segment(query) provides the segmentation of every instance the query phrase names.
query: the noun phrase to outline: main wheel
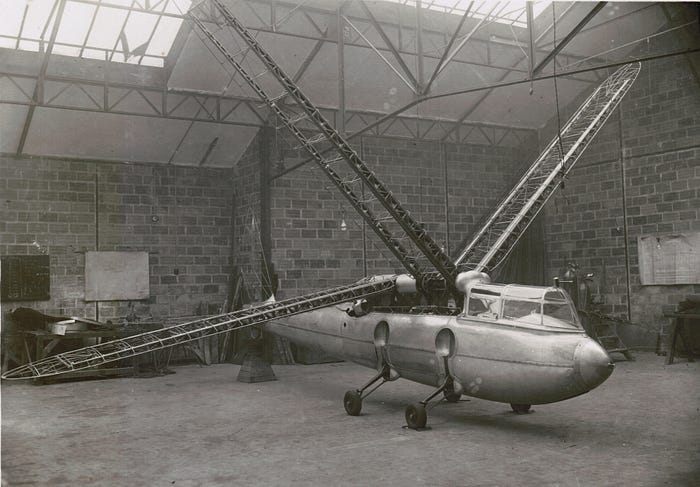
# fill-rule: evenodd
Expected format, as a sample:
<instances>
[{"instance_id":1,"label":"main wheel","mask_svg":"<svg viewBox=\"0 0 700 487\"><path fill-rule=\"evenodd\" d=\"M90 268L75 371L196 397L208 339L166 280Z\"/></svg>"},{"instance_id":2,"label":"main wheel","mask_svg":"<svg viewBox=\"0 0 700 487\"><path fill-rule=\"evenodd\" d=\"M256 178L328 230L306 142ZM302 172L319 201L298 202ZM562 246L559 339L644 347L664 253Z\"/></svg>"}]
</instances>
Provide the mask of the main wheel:
<instances>
[{"instance_id":1,"label":"main wheel","mask_svg":"<svg viewBox=\"0 0 700 487\"><path fill-rule=\"evenodd\" d=\"M424 428L427 422L427 413L424 405L418 403L410 405L406 408L405 415L408 426L413 429Z\"/></svg>"},{"instance_id":2,"label":"main wheel","mask_svg":"<svg viewBox=\"0 0 700 487\"><path fill-rule=\"evenodd\" d=\"M348 415L355 416L359 416L362 406L362 399L359 393L354 390L350 390L345 393L344 400L344 406L346 411Z\"/></svg>"},{"instance_id":3,"label":"main wheel","mask_svg":"<svg viewBox=\"0 0 700 487\"><path fill-rule=\"evenodd\" d=\"M459 401L462 395L461 393L458 393L453 390L449 390L447 388L444 392L443 390L443 395L446 401L452 403L460 402Z\"/></svg>"},{"instance_id":4,"label":"main wheel","mask_svg":"<svg viewBox=\"0 0 700 487\"><path fill-rule=\"evenodd\" d=\"M529 404L511 404L511 407L513 411L517 414L526 414L530 411L531 405Z\"/></svg>"}]
</instances>

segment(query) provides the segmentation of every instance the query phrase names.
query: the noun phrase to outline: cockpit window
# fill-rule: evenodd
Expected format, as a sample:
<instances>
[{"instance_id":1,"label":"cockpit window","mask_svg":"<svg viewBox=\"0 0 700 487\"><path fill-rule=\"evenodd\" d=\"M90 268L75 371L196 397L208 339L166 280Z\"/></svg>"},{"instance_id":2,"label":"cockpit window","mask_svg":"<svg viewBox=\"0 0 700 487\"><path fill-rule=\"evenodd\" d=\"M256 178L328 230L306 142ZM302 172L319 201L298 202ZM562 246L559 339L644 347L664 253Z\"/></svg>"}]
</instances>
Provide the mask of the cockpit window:
<instances>
[{"instance_id":1,"label":"cockpit window","mask_svg":"<svg viewBox=\"0 0 700 487\"><path fill-rule=\"evenodd\" d=\"M480 283L469 290L466 306L466 316L502 321L507 321L514 325L518 323L525 325L564 330L582 330L581 325L573 305L567 294L560 288L516 285L488 284Z\"/></svg>"},{"instance_id":2,"label":"cockpit window","mask_svg":"<svg viewBox=\"0 0 700 487\"><path fill-rule=\"evenodd\" d=\"M555 302L544 302L544 314L543 319L545 325L564 328L581 328L578 325L578 319L568 302L559 303Z\"/></svg>"},{"instance_id":3,"label":"cockpit window","mask_svg":"<svg viewBox=\"0 0 700 487\"><path fill-rule=\"evenodd\" d=\"M578 318L570 301L560 289L548 289L540 299L528 299L504 298L503 307L503 318L529 324L542 325L549 328L568 329L581 329Z\"/></svg>"},{"instance_id":4,"label":"cockpit window","mask_svg":"<svg viewBox=\"0 0 700 487\"><path fill-rule=\"evenodd\" d=\"M475 296L473 295L469 297L469 304L467 307L467 315L482 318L487 318L493 320L497 320L499 315L501 300L494 296Z\"/></svg>"},{"instance_id":5,"label":"cockpit window","mask_svg":"<svg viewBox=\"0 0 700 487\"><path fill-rule=\"evenodd\" d=\"M541 302L508 299L504 301L503 314L504 318L516 320L517 319L531 315L541 315Z\"/></svg>"},{"instance_id":6,"label":"cockpit window","mask_svg":"<svg viewBox=\"0 0 700 487\"><path fill-rule=\"evenodd\" d=\"M467 310L468 316L475 316L481 318L498 319L499 313L500 298L493 296L476 295L472 294L469 299Z\"/></svg>"}]
</instances>

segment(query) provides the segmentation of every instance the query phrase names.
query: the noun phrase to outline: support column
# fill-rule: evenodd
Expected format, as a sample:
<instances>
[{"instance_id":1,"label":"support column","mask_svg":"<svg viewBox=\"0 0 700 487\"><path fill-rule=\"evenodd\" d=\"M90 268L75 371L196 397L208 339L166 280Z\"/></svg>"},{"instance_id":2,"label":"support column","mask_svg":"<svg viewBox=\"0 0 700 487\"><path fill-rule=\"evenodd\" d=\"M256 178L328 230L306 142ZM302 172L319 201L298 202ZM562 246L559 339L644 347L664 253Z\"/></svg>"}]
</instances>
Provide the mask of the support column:
<instances>
[{"instance_id":1,"label":"support column","mask_svg":"<svg viewBox=\"0 0 700 487\"><path fill-rule=\"evenodd\" d=\"M337 38L338 80L338 110L335 128L341 135L345 136L345 90L344 67L344 22L342 12L343 8L343 4L340 4L337 10Z\"/></svg>"}]
</instances>

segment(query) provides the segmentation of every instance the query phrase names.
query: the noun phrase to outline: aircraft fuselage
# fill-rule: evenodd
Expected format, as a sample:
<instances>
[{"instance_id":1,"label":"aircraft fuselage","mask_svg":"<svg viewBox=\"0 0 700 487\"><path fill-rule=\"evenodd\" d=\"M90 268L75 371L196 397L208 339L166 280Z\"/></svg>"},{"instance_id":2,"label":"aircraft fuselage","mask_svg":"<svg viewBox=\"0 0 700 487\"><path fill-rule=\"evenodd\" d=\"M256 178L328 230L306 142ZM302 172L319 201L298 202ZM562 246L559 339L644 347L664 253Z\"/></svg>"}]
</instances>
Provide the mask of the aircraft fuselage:
<instances>
[{"instance_id":1,"label":"aircraft fuselage","mask_svg":"<svg viewBox=\"0 0 700 487\"><path fill-rule=\"evenodd\" d=\"M494 320L483 320L463 315L458 316L386 312L373 312L357 317L347 314L353 303L347 303L267 323L266 329L299 345L322 351L330 355L379 370L386 362L398 376L430 386L437 386L445 380L445 355L451 375L462 386L464 394L487 400L516 404L539 404L555 402L582 394L601 384L612 372L612 361L600 345L580 330L547 330Z\"/></svg>"}]
</instances>

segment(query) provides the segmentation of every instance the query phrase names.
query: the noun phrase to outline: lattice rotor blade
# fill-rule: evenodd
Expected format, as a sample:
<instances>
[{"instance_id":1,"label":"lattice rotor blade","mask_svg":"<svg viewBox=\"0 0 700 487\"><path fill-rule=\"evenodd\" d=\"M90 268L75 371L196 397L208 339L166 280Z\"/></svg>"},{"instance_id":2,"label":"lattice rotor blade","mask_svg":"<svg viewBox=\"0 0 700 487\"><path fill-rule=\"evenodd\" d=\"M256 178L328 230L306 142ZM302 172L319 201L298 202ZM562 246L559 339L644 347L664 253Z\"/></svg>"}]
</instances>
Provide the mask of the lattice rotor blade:
<instances>
[{"instance_id":1,"label":"lattice rotor blade","mask_svg":"<svg viewBox=\"0 0 700 487\"><path fill-rule=\"evenodd\" d=\"M59 354L15 368L2 375L2 379L27 379L47 377L86 369L156 351L226 332L264 323L271 320L306 312L391 291L395 286L395 277L373 277L351 285L314 293L277 302L264 303L253 307L229 313L209 317L84 348Z\"/></svg>"}]
</instances>

